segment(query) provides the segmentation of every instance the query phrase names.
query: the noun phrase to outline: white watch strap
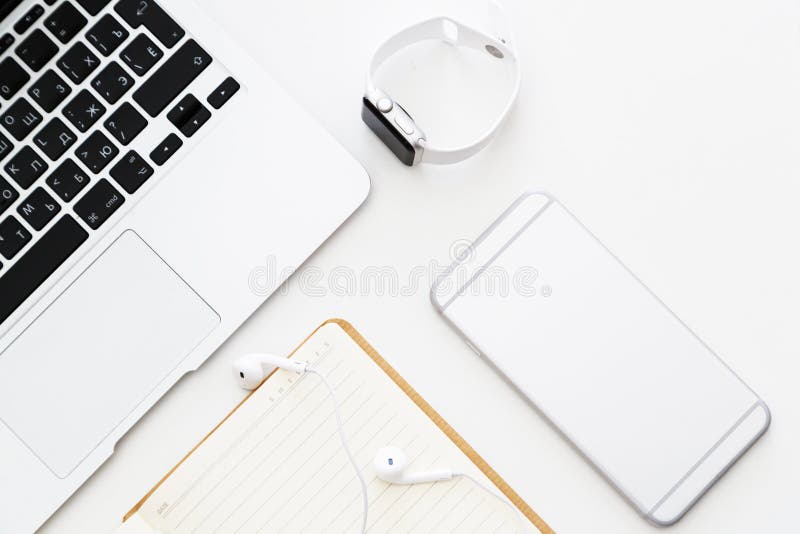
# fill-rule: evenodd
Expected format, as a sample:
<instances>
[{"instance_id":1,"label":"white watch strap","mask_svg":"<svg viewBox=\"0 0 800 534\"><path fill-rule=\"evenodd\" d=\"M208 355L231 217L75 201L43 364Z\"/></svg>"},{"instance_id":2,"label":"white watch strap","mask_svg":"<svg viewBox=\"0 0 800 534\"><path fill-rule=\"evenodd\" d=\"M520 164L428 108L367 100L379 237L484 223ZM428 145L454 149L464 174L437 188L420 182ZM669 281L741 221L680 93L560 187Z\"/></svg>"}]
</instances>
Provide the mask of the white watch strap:
<instances>
[{"instance_id":1,"label":"white watch strap","mask_svg":"<svg viewBox=\"0 0 800 534\"><path fill-rule=\"evenodd\" d=\"M423 149L422 162L437 164L450 164L466 159L477 153L490 143L509 114L516 100L519 91L521 80L520 66L514 50L510 45L511 41L510 34L499 33L496 38L448 17L437 17L413 25L394 35L378 47L369 65L366 83L366 94L373 97L381 92L374 86L373 78L381 64L397 52L412 44L427 40L443 40L456 46L465 46L487 53L511 65L514 73L513 89L502 112L485 134L475 141L466 145L454 147L438 147L427 141L420 143ZM489 18L490 26L501 32L508 32L505 20L496 3L490 1Z\"/></svg>"}]
</instances>

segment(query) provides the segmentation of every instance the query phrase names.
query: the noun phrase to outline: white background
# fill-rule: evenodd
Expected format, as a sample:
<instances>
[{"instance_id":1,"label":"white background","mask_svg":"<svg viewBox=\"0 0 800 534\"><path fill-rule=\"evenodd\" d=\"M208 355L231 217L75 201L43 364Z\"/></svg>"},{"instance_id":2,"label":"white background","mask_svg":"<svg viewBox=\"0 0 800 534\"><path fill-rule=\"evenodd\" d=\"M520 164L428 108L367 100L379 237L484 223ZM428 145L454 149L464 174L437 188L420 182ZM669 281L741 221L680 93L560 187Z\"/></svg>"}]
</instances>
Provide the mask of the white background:
<instances>
[{"instance_id":1,"label":"white background","mask_svg":"<svg viewBox=\"0 0 800 534\"><path fill-rule=\"evenodd\" d=\"M372 192L363 208L305 264L326 274L339 265L361 272L366 266L393 266L403 282L413 267L450 263L449 250L455 240L474 237L526 187L551 191L764 398L774 414L772 428L670 533L794 532L800 472L800 327L800 184L800 6L789 0L675 0L669 3L616 0L505 1L516 32L524 79L517 109L493 145L477 157L456 166L407 168L399 164L360 121L359 108L365 68L374 47L392 32L423 17L455 11L436 1L204 1L226 29L365 166L372 179ZM654 532L540 416L528 408L437 316L428 300L428 280L408 296L381 294L333 295L322 279L317 285L327 296L308 295L293 277L286 294L275 295L198 371L186 377L119 443L115 456L45 525L46 532L108 532L117 525L122 514L243 396L230 377L230 363L241 351L262 350L286 354L321 321L336 316L350 320L395 367L558 532ZM437 44L418 46L392 61L378 79L383 87L405 106L434 139L466 139L490 120L506 88L507 74L485 57ZM302 143L303 132L285 133ZM265 146L264 157L281 158Z\"/></svg>"}]
</instances>

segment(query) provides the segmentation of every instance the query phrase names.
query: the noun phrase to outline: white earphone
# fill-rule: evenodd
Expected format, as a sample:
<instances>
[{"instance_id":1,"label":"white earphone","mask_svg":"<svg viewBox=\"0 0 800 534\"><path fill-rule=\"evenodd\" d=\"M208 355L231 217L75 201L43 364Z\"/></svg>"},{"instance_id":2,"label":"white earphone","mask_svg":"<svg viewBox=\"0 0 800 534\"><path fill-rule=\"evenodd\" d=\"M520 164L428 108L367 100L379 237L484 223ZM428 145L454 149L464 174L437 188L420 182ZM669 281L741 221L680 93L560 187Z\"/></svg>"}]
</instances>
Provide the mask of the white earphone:
<instances>
[{"instance_id":1,"label":"white earphone","mask_svg":"<svg viewBox=\"0 0 800 534\"><path fill-rule=\"evenodd\" d=\"M452 470L440 469L423 472L405 473L408 462L405 452L401 448L394 446L388 446L378 450L373 462L373 466L376 476L381 479L392 484L403 485L408 485L428 483L450 480L454 477Z\"/></svg>"},{"instance_id":2,"label":"white earphone","mask_svg":"<svg viewBox=\"0 0 800 534\"><path fill-rule=\"evenodd\" d=\"M240 357L233 363L233 372L241 387L250 390L257 388L273 370L277 368L300 374L308 373L317 375L327 388L334 404L337 426L342 445L360 482L362 494L362 533L366 533L368 508L368 499L366 482L350 450L341 420L340 407L335 394L335 390L322 374L306 362L264 353L251 353ZM513 510L521 532L525 532L519 512L510 501L485 485L477 479L466 473L455 472L448 469L438 469L421 472L407 473L408 457L399 446L387 446L378 450L373 461L373 467L376 477L388 483L398 485L408 485L432 483L451 480L456 477L467 478L505 504Z\"/></svg>"},{"instance_id":3,"label":"white earphone","mask_svg":"<svg viewBox=\"0 0 800 534\"><path fill-rule=\"evenodd\" d=\"M387 446L378 450L373 461L374 474L380 479L391 484L400 485L410 485L432 483L451 480L458 477L466 478L505 504L514 512L520 531L524 532L525 528L517 508L506 498L467 473L463 473L441 468L432 470L407 473L408 459L402 448L395 446Z\"/></svg>"},{"instance_id":4,"label":"white earphone","mask_svg":"<svg viewBox=\"0 0 800 534\"><path fill-rule=\"evenodd\" d=\"M268 374L268 369L271 373L272 368L280 368L300 373L304 373L307 369L308 363L265 353L249 353L240 357L234 362L233 367L234 374L241 387L248 390L253 390L261 384Z\"/></svg>"}]
</instances>

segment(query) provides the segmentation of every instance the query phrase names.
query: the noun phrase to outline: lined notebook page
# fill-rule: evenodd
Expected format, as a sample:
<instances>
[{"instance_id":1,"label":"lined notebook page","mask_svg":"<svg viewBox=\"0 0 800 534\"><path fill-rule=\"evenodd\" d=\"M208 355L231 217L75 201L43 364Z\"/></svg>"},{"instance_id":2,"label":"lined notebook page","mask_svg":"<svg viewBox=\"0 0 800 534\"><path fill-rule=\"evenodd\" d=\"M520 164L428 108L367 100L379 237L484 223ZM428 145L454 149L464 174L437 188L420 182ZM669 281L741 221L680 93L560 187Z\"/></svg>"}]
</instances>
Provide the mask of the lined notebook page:
<instances>
[{"instance_id":1,"label":"lined notebook page","mask_svg":"<svg viewBox=\"0 0 800 534\"><path fill-rule=\"evenodd\" d=\"M137 513L154 528L166 533L307 532L358 533L361 521L361 489L339 441L332 402L318 376L280 370L268 380L161 484ZM467 478L413 486L390 485L376 478L371 464L377 449L392 444L406 449L412 471L443 467L469 473L493 488L484 475L336 323L324 324L292 357L312 362L332 382L339 400L348 441L366 479L370 504L368 522L369 532L439 533L444 532L517 533L518 524L513 511Z\"/></svg>"}]
</instances>

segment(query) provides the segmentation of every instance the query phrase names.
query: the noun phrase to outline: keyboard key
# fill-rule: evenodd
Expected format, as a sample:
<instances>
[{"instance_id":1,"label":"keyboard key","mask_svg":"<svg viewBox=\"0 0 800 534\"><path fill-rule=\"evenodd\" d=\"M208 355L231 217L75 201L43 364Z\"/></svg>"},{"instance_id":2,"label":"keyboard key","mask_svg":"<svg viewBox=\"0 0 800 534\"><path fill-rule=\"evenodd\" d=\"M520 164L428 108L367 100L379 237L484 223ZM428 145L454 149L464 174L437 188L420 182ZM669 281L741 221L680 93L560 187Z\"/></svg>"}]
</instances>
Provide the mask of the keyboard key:
<instances>
[{"instance_id":1,"label":"keyboard key","mask_svg":"<svg viewBox=\"0 0 800 534\"><path fill-rule=\"evenodd\" d=\"M180 129L182 134L187 137L192 137L199 129L203 125L211 118L211 113L208 109L201 105L197 111Z\"/></svg>"},{"instance_id":2,"label":"keyboard key","mask_svg":"<svg viewBox=\"0 0 800 534\"><path fill-rule=\"evenodd\" d=\"M136 74L140 76L145 74L163 56L163 52L144 34L140 34L124 49L120 56L123 60L131 69Z\"/></svg>"},{"instance_id":3,"label":"keyboard key","mask_svg":"<svg viewBox=\"0 0 800 534\"><path fill-rule=\"evenodd\" d=\"M95 15L105 7L111 0L77 0L78 4L82 6L90 15Z\"/></svg>"},{"instance_id":4,"label":"keyboard key","mask_svg":"<svg viewBox=\"0 0 800 534\"><path fill-rule=\"evenodd\" d=\"M137 28L143 25L167 48L171 48L184 36L185 32L159 5L149 0L145 2L138 0L122 0L113 7L117 12L132 28Z\"/></svg>"},{"instance_id":5,"label":"keyboard key","mask_svg":"<svg viewBox=\"0 0 800 534\"><path fill-rule=\"evenodd\" d=\"M23 188L26 189L32 185L48 168L47 163L29 146L23 146L17 154L12 157L4 167L7 174Z\"/></svg>"},{"instance_id":6,"label":"keyboard key","mask_svg":"<svg viewBox=\"0 0 800 534\"><path fill-rule=\"evenodd\" d=\"M131 194L135 193L154 172L154 171L139 154L134 151L130 151L116 164L111 168L110 173L112 177L127 193Z\"/></svg>"},{"instance_id":7,"label":"keyboard key","mask_svg":"<svg viewBox=\"0 0 800 534\"><path fill-rule=\"evenodd\" d=\"M10 33L6 33L0 37L0 54L5 53L13 44L15 40L14 36Z\"/></svg>"},{"instance_id":8,"label":"keyboard key","mask_svg":"<svg viewBox=\"0 0 800 534\"><path fill-rule=\"evenodd\" d=\"M155 117L173 100L211 63L212 59L193 39L189 39L151 75L147 81L134 93L133 97L149 115Z\"/></svg>"},{"instance_id":9,"label":"keyboard key","mask_svg":"<svg viewBox=\"0 0 800 534\"><path fill-rule=\"evenodd\" d=\"M61 209L60 205L42 188L38 187L18 206L17 211L22 218L32 227L36 230L40 230L50 222Z\"/></svg>"},{"instance_id":10,"label":"keyboard key","mask_svg":"<svg viewBox=\"0 0 800 534\"><path fill-rule=\"evenodd\" d=\"M52 69L49 69L28 89L28 93L35 102L43 109L48 112L52 112L72 91L71 87Z\"/></svg>"},{"instance_id":11,"label":"keyboard key","mask_svg":"<svg viewBox=\"0 0 800 534\"><path fill-rule=\"evenodd\" d=\"M68 120L81 132L85 132L105 113L106 109L90 92L84 89L79 92L63 109L63 113Z\"/></svg>"},{"instance_id":12,"label":"keyboard key","mask_svg":"<svg viewBox=\"0 0 800 534\"><path fill-rule=\"evenodd\" d=\"M3 297L0 301L0 322L4 321L88 238L88 234L72 217L65 215L56 223L24 254L17 261L0 279L0 293Z\"/></svg>"},{"instance_id":13,"label":"keyboard key","mask_svg":"<svg viewBox=\"0 0 800 534\"><path fill-rule=\"evenodd\" d=\"M1 177L0 178L0 214L4 213L19 196L19 195L15 188Z\"/></svg>"},{"instance_id":14,"label":"keyboard key","mask_svg":"<svg viewBox=\"0 0 800 534\"><path fill-rule=\"evenodd\" d=\"M101 179L76 203L74 209L78 216L82 218L90 228L95 229L99 228L125 201L124 197L105 179Z\"/></svg>"},{"instance_id":15,"label":"keyboard key","mask_svg":"<svg viewBox=\"0 0 800 534\"><path fill-rule=\"evenodd\" d=\"M5 258L10 260L31 240L32 236L16 218L9 216L0 225L0 253Z\"/></svg>"},{"instance_id":16,"label":"keyboard key","mask_svg":"<svg viewBox=\"0 0 800 534\"><path fill-rule=\"evenodd\" d=\"M45 180L49 187L65 202L69 202L90 182L90 178L84 173L74 161L68 158L62 162L59 167Z\"/></svg>"},{"instance_id":17,"label":"keyboard key","mask_svg":"<svg viewBox=\"0 0 800 534\"><path fill-rule=\"evenodd\" d=\"M5 128L19 141L25 137L42 122L42 117L25 98L19 98L9 107L5 113L0 116L0 120Z\"/></svg>"},{"instance_id":18,"label":"keyboard key","mask_svg":"<svg viewBox=\"0 0 800 534\"><path fill-rule=\"evenodd\" d=\"M37 72L51 59L55 56L58 51L57 45L41 30L37 28L32 32L16 47L15 51L18 57L33 71Z\"/></svg>"},{"instance_id":19,"label":"keyboard key","mask_svg":"<svg viewBox=\"0 0 800 534\"><path fill-rule=\"evenodd\" d=\"M208 96L207 101L214 109L220 109L240 88L239 84L233 77L228 77Z\"/></svg>"},{"instance_id":20,"label":"keyboard key","mask_svg":"<svg viewBox=\"0 0 800 534\"><path fill-rule=\"evenodd\" d=\"M118 142L124 146L128 145L148 124L146 119L129 103L125 101L104 123L105 128L116 138Z\"/></svg>"},{"instance_id":21,"label":"keyboard key","mask_svg":"<svg viewBox=\"0 0 800 534\"><path fill-rule=\"evenodd\" d=\"M178 103L166 116L186 137L191 137L211 116L210 111L204 106L191 94L187 94Z\"/></svg>"},{"instance_id":22,"label":"keyboard key","mask_svg":"<svg viewBox=\"0 0 800 534\"><path fill-rule=\"evenodd\" d=\"M78 157L86 166L91 171L96 174L100 172L113 159L118 155L119 150L101 131L95 131L76 149L75 153Z\"/></svg>"},{"instance_id":23,"label":"keyboard key","mask_svg":"<svg viewBox=\"0 0 800 534\"><path fill-rule=\"evenodd\" d=\"M87 24L87 20L70 2L63 2L45 20L44 25L62 44L66 44Z\"/></svg>"},{"instance_id":24,"label":"keyboard key","mask_svg":"<svg viewBox=\"0 0 800 534\"><path fill-rule=\"evenodd\" d=\"M11 57L6 57L0 64L0 94L6 100L11 99L30 78L26 71Z\"/></svg>"},{"instance_id":25,"label":"keyboard key","mask_svg":"<svg viewBox=\"0 0 800 534\"><path fill-rule=\"evenodd\" d=\"M150 159L157 165L161 166L181 147L183 143L179 137L175 133L170 133L150 154Z\"/></svg>"},{"instance_id":26,"label":"keyboard key","mask_svg":"<svg viewBox=\"0 0 800 534\"><path fill-rule=\"evenodd\" d=\"M96 76L92 82L92 87L110 104L115 104L133 85L134 81L122 68L118 63L112 61Z\"/></svg>"},{"instance_id":27,"label":"keyboard key","mask_svg":"<svg viewBox=\"0 0 800 534\"><path fill-rule=\"evenodd\" d=\"M13 144L0 132L0 162L9 154L10 154L13 149Z\"/></svg>"},{"instance_id":28,"label":"keyboard key","mask_svg":"<svg viewBox=\"0 0 800 534\"><path fill-rule=\"evenodd\" d=\"M104 56L109 56L129 35L128 31L110 14L106 14L87 32L86 36L89 42Z\"/></svg>"},{"instance_id":29,"label":"keyboard key","mask_svg":"<svg viewBox=\"0 0 800 534\"><path fill-rule=\"evenodd\" d=\"M0 254L5 258L10 260L31 240L32 236L15 217L9 215L0 225Z\"/></svg>"},{"instance_id":30,"label":"keyboard key","mask_svg":"<svg viewBox=\"0 0 800 534\"><path fill-rule=\"evenodd\" d=\"M180 129L202 106L196 97L191 94L186 94L167 114L167 119Z\"/></svg>"},{"instance_id":31,"label":"keyboard key","mask_svg":"<svg viewBox=\"0 0 800 534\"><path fill-rule=\"evenodd\" d=\"M84 81L99 65L99 59L80 41L74 44L59 60L57 64L60 70L74 83L78 84Z\"/></svg>"},{"instance_id":32,"label":"keyboard key","mask_svg":"<svg viewBox=\"0 0 800 534\"><path fill-rule=\"evenodd\" d=\"M42 15L44 12L44 8L37 4L32 7L22 18L15 23L14 27L14 31L19 34L26 32Z\"/></svg>"},{"instance_id":33,"label":"keyboard key","mask_svg":"<svg viewBox=\"0 0 800 534\"><path fill-rule=\"evenodd\" d=\"M49 158L54 161L60 158L76 140L76 136L72 132L58 117L54 118L34 136L34 141L37 147Z\"/></svg>"}]
</instances>

